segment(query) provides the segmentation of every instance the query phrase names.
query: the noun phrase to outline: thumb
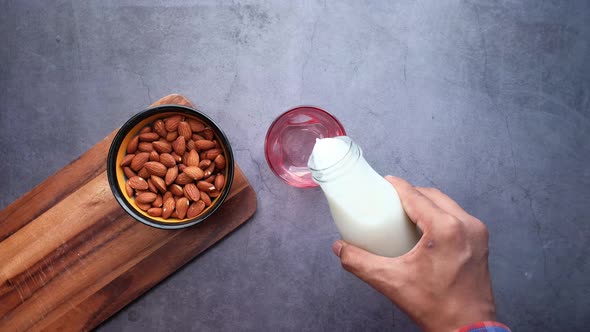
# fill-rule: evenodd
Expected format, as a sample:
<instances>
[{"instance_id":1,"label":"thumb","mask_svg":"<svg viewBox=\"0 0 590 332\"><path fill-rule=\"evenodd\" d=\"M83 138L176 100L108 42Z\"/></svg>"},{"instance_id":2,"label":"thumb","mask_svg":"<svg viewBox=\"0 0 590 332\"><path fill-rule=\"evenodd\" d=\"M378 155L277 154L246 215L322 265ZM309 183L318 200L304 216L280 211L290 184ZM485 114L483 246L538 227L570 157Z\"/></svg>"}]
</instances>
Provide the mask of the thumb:
<instances>
[{"instance_id":1,"label":"thumb","mask_svg":"<svg viewBox=\"0 0 590 332\"><path fill-rule=\"evenodd\" d=\"M348 243L342 240L338 240L333 245L334 254L340 258L343 268L354 275L370 284L378 278L377 270L381 269L388 264L390 258L376 255Z\"/></svg>"}]
</instances>

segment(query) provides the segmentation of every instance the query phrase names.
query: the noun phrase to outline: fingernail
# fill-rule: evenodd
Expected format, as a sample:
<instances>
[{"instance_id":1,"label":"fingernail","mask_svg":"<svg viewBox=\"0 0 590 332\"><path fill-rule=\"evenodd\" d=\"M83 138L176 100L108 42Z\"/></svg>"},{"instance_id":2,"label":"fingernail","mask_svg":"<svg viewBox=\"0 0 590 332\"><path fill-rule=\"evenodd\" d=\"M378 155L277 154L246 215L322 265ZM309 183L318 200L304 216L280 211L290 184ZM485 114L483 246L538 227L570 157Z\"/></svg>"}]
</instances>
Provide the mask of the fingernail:
<instances>
[{"instance_id":1,"label":"fingernail","mask_svg":"<svg viewBox=\"0 0 590 332\"><path fill-rule=\"evenodd\" d=\"M343 241L339 240L335 242L334 241L333 248L332 246L333 251L336 256L340 257L340 255L342 248L344 244Z\"/></svg>"}]
</instances>

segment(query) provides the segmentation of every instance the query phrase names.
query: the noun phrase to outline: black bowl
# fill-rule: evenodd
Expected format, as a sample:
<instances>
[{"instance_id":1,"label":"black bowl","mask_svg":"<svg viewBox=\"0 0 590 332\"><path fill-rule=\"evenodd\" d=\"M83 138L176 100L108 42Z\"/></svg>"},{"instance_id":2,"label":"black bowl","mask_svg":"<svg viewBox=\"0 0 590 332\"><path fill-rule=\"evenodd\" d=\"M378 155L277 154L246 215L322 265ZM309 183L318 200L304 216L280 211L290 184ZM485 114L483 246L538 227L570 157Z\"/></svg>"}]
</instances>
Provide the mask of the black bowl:
<instances>
[{"instance_id":1,"label":"black bowl","mask_svg":"<svg viewBox=\"0 0 590 332\"><path fill-rule=\"evenodd\" d=\"M133 116L120 128L112 142L107 159L107 173L110 187L117 201L126 212L138 221L150 226L162 229L176 229L188 227L201 222L214 213L223 203L229 194L233 180L235 168L231 146L227 137L218 125L204 113L188 107L176 105L162 105L146 109ZM135 200L128 197L125 188L126 178L120 166L122 159L125 155L128 142L145 126L160 118L164 118L172 115L179 115L197 119L212 129L226 159L225 176L225 184L219 196L215 198L210 206L194 218L176 219L171 218L166 220L160 217L152 217L137 207Z\"/></svg>"}]
</instances>

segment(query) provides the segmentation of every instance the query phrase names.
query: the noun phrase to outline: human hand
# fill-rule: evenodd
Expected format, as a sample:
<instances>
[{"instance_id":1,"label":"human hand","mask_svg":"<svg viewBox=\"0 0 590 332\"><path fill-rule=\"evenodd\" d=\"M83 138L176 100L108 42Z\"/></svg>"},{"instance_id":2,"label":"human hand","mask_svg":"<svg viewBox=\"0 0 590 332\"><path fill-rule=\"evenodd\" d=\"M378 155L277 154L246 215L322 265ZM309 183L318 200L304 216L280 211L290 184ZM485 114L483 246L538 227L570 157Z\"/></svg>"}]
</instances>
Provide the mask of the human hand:
<instances>
[{"instance_id":1,"label":"human hand","mask_svg":"<svg viewBox=\"0 0 590 332\"><path fill-rule=\"evenodd\" d=\"M339 257L344 268L366 282L387 297L406 313L425 331L454 331L466 325L481 321L495 320L495 306L488 267L488 232L486 226L476 218L470 215L448 196L435 188L415 188L403 179L388 176L386 178L397 190L404 209L411 220L416 223L423 233L422 237L413 249L405 255L393 258L378 256L340 240L335 242L333 246L334 253Z\"/></svg>"}]
</instances>

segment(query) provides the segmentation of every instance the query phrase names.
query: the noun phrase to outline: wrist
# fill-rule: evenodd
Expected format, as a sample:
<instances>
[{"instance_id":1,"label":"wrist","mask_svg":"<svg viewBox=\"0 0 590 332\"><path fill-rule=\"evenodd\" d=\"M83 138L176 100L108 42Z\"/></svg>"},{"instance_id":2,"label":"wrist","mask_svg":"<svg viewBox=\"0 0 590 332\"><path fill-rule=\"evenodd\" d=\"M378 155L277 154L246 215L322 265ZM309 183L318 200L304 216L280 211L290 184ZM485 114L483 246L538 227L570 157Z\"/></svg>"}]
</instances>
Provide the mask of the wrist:
<instances>
[{"instance_id":1,"label":"wrist","mask_svg":"<svg viewBox=\"0 0 590 332\"><path fill-rule=\"evenodd\" d=\"M462 301L449 306L445 309L446 314L440 316L445 318L444 320L440 321L437 327L433 331L443 331L455 332L459 331L464 332L462 329L466 326L470 326L482 322L496 322L495 306L491 303L486 301L482 302L471 302L468 306ZM480 330L483 332L487 330ZM481 331L475 330L475 331L479 332Z\"/></svg>"}]
</instances>

